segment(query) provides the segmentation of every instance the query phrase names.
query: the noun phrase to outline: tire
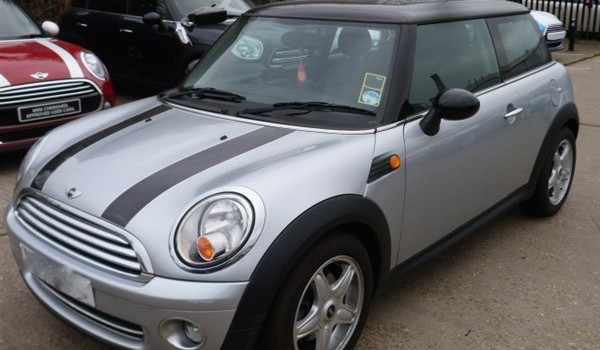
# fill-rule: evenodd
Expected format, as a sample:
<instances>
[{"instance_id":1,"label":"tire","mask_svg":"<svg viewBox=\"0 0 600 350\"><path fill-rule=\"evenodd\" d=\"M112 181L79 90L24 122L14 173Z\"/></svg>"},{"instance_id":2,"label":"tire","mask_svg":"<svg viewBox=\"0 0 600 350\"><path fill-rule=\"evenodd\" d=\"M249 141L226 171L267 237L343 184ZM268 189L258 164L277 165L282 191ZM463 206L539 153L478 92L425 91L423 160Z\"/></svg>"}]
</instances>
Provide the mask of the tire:
<instances>
[{"instance_id":1,"label":"tire","mask_svg":"<svg viewBox=\"0 0 600 350\"><path fill-rule=\"evenodd\" d=\"M321 241L314 246L303 256L284 282L273 303L263 330L260 349L284 350L333 350L352 349L358 340L367 315L372 295L372 272L369 257L364 247L359 240L348 234L336 233Z\"/></svg>"},{"instance_id":2,"label":"tire","mask_svg":"<svg viewBox=\"0 0 600 350\"><path fill-rule=\"evenodd\" d=\"M571 130L567 128L563 128L554 142L550 152L545 159L532 197L524 203L523 208L527 211L537 216L547 217L553 215L562 207L568 196L572 182L575 168L576 158L576 149L575 138Z\"/></svg>"}]
</instances>

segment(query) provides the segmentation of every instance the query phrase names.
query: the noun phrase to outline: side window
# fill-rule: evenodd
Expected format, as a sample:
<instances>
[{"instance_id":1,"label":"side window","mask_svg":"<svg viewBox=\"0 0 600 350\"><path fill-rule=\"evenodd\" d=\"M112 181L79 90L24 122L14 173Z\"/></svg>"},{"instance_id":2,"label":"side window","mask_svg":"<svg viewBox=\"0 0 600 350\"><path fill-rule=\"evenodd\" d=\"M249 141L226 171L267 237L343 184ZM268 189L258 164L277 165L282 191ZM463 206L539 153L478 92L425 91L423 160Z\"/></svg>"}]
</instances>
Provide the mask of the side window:
<instances>
[{"instance_id":1,"label":"side window","mask_svg":"<svg viewBox=\"0 0 600 350\"><path fill-rule=\"evenodd\" d=\"M129 0L129 9L128 14L138 16L142 16L147 13L152 11L157 12L164 18L166 17L166 6L164 0Z\"/></svg>"},{"instance_id":2,"label":"side window","mask_svg":"<svg viewBox=\"0 0 600 350\"><path fill-rule=\"evenodd\" d=\"M89 9L92 10L108 12L117 13L125 13L126 7L126 2L122 0L89 0Z\"/></svg>"},{"instance_id":3,"label":"side window","mask_svg":"<svg viewBox=\"0 0 600 350\"><path fill-rule=\"evenodd\" d=\"M408 114L417 113L429 109L433 101L438 94L448 88L460 88L476 92L501 82L497 61L491 37L484 19L422 25L417 27L417 40L415 54L415 60L409 104Z\"/></svg>"},{"instance_id":4,"label":"side window","mask_svg":"<svg viewBox=\"0 0 600 350\"><path fill-rule=\"evenodd\" d=\"M498 54L500 67L503 79L509 78L545 64L551 60L549 52L541 35L534 22L529 15L514 16L495 18L489 20L490 26Z\"/></svg>"}]
</instances>

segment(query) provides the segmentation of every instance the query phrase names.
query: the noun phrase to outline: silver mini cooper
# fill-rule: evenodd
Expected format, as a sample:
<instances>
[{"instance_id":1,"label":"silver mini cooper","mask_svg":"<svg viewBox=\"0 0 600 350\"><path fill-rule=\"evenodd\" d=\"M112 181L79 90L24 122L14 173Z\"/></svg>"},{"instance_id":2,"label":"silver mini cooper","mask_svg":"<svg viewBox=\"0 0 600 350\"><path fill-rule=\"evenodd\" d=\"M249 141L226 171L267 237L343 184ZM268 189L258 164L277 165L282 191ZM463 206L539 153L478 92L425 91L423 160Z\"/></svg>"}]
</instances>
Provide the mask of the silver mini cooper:
<instances>
[{"instance_id":1,"label":"silver mini cooper","mask_svg":"<svg viewBox=\"0 0 600 350\"><path fill-rule=\"evenodd\" d=\"M244 14L219 40L179 87L159 95L95 114L50 132L30 150L21 168L13 200L6 215L12 249L27 285L42 303L73 326L112 345L128 349L351 349L358 339L376 288L393 272L417 264L518 203L535 215L548 216L558 211L567 198L575 167L578 118L570 79L564 67L552 59L536 25L525 7L508 1L469 0L441 1L396 0L382 3L290 3L257 8ZM214 10L197 12L195 20L209 22Z\"/></svg>"}]
</instances>

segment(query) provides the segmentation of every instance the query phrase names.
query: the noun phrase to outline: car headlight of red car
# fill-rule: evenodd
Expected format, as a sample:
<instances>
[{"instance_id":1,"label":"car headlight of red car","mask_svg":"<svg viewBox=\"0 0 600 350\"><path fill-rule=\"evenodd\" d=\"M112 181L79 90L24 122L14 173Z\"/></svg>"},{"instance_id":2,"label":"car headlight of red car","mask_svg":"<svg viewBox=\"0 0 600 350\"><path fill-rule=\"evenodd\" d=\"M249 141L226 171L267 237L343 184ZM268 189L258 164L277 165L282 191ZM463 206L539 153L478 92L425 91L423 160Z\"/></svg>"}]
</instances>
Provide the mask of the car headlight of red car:
<instances>
[{"instance_id":1,"label":"car headlight of red car","mask_svg":"<svg viewBox=\"0 0 600 350\"><path fill-rule=\"evenodd\" d=\"M208 198L195 205L185 216L178 227L175 237L175 246L178 257L188 266L198 268L207 268L219 265L233 257L242 247L247 240L252 230L254 219L253 207L247 199L240 195L232 193L223 193Z\"/></svg>"},{"instance_id":2,"label":"car headlight of red car","mask_svg":"<svg viewBox=\"0 0 600 350\"><path fill-rule=\"evenodd\" d=\"M81 59L83 64L90 73L97 78L101 80L108 80L108 73L104 65L100 59L96 55L92 53L84 50L81 54Z\"/></svg>"}]
</instances>

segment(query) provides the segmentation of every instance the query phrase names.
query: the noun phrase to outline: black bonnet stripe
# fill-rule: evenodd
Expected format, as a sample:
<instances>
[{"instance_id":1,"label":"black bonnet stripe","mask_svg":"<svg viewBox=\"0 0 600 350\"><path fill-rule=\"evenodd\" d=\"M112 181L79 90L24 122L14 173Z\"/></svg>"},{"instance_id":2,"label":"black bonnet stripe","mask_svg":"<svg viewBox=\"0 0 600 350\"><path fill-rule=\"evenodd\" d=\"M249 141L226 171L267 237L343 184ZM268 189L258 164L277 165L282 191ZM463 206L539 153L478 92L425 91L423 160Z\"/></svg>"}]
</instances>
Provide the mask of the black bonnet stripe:
<instances>
[{"instance_id":1,"label":"black bonnet stripe","mask_svg":"<svg viewBox=\"0 0 600 350\"><path fill-rule=\"evenodd\" d=\"M85 138L65 149L48 162L35 177L31 186L36 189L41 190L49 177L63 163L77 153L98 141L136 123L161 113L170 109L171 108L163 104L134 116L119 123L102 130Z\"/></svg>"},{"instance_id":2,"label":"black bonnet stripe","mask_svg":"<svg viewBox=\"0 0 600 350\"><path fill-rule=\"evenodd\" d=\"M263 127L254 131L221 143L192 155L166 167L147 177L127 190L114 200L103 213L102 217L114 223L125 227L134 216L144 207L159 195L181 182L203 171L237 156L276 140L293 132L293 130L269 127Z\"/></svg>"}]
</instances>

